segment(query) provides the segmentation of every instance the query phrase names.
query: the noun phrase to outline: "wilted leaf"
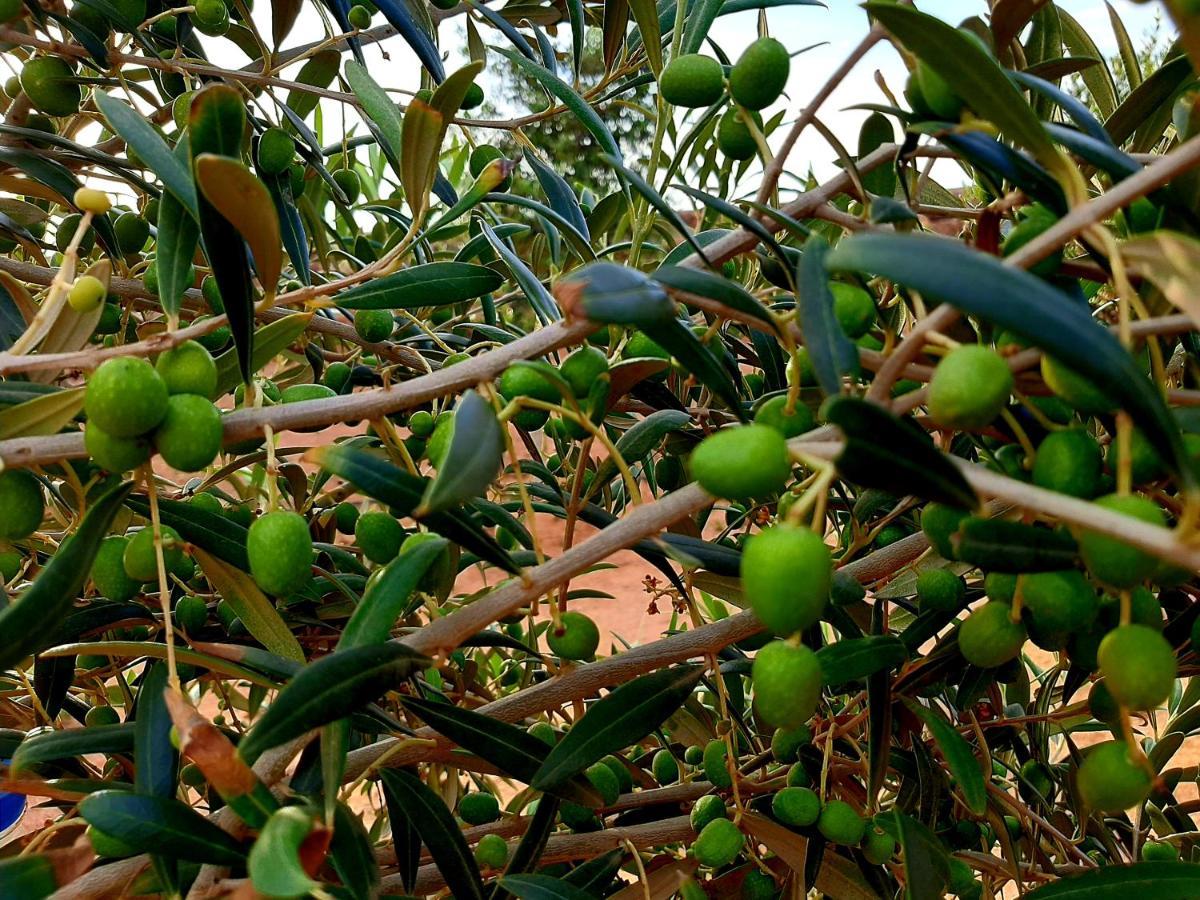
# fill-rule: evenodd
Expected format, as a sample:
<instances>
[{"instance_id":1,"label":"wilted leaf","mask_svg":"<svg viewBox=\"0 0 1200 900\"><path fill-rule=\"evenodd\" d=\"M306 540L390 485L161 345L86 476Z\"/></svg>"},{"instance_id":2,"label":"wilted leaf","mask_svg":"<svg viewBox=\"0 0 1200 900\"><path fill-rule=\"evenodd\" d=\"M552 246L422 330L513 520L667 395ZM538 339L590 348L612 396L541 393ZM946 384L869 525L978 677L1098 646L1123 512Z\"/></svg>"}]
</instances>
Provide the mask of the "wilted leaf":
<instances>
[{"instance_id":1,"label":"wilted leaf","mask_svg":"<svg viewBox=\"0 0 1200 900\"><path fill-rule=\"evenodd\" d=\"M250 247L259 280L267 297L274 297L282 266L282 242L277 214L269 193L260 180L241 162L217 155L201 153L196 157L195 164L198 184L206 199L219 213L234 226Z\"/></svg>"}]
</instances>

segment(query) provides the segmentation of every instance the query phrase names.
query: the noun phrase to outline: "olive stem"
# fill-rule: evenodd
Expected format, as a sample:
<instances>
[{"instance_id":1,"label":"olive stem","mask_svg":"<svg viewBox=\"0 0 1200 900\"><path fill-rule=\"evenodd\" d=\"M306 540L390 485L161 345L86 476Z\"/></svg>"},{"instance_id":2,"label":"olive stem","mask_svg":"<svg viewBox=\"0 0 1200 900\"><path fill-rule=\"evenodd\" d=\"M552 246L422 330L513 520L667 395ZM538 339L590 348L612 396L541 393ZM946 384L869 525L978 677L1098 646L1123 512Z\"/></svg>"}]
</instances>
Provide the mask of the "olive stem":
<instances>
[{"instance_id":1,"label":"olive stem","mask_svg":"<svg viewBox=\"0 0 1200 900\"><path fill-rule=\"evenodd\" d=\"M163 627L167 651L168 683L171 690L181 693L181 686L176 665L174 631L171 612L169 583L166 568L156 482L151 462L145 462L141 468L141 475L147 491L158 579L160 607L163 617Z\"/></svg>"}]
</instances>

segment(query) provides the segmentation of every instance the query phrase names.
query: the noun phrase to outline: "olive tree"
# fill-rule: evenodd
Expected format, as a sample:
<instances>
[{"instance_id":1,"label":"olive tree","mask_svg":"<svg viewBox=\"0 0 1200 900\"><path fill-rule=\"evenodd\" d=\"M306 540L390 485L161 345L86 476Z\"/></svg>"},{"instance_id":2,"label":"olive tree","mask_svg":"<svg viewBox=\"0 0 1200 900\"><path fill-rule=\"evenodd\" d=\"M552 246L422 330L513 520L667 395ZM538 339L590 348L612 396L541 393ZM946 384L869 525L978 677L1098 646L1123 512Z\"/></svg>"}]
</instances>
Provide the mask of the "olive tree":
<instances>
[{"instance_id":1,"label":"olive tree","mask_svg":"<svg viewBox=\"0 0 1200 900\"><path fill-rule=\"evenodd\" d=\"M0 1L0 39L11 67L0 134L0 579L0 800L31 812L0 855L0 896L486 897L892 897L1197 898L1194 753L1200 552L1199 284L1200 12L1183 0L1163 4L1180 37L1151 67L1112 13L1122 77L1116 79L1083 25L1054 3L981 2L957 28L904 2L868 1L854 48L824 80L790 79L801 43L772 34L775 0L547 4L377 0L167 5L155 0ZM856 144L820 121L830 96L876 47L900 56L909 77L868 97ZM599 595L630 624L650 605L656 639L634 646L586 613ZM491 64L519 78L530 107L485 120ZM724 52L721 16L759 9L759 37L732 59ZM645 565L608 596L582 584L625 550ZM818 183L802 153L810 131L826 140L834 174ZM422 72L408 91L383 78L384 65Z\"/></svg>"}]
</instances>

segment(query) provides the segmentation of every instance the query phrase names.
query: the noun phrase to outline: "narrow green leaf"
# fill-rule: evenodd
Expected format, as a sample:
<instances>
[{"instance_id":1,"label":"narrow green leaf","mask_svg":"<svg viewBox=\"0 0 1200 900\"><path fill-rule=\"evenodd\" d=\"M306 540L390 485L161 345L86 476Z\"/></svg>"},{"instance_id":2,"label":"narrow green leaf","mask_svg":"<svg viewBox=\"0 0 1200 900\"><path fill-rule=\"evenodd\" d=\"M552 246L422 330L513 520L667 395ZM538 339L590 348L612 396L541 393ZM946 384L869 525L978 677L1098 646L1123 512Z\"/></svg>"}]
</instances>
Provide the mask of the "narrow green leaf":
<instances>
[{"instance_id":1,"label":"narrow green leaf","mask_svg":"<svg viewBox=\"0 0 1200 900\"><path fill-rule=\"evenodd\" d=\"M335 806L333 821L333 836L330 847L330 855L334 868L342 882L354 897L368 898L378 896L380 877L379 865L373 852L371 840L360 817L344 803L339 802Z\"/></svg>"},{"instance_id":2,"label":"narrow green leaf","mask_svg":"<svg viewBox=\"0 0 1200 900\"><path fill-rule=\"evenodd\" d=\"M972 517L963 521L956 534L951 537L956 559L983 567L987 571L1020 573L1069 569L1077 563L1078 547L1073 537L1064 529L1050 529L1009 520Z\"/></svg>"},{"instance_id":3,"label":"narrow green leaf","mask_svg":"<svg viewBox=\"0 0 1200 900\"><path fill-rule=\"evenodd\" d=\"M69 541L63 543L28 588L0 612L0 669L10 669L29 655L46 646L45 640L53 635L44 627L45 623L61 620L81 593L90 573L93 560L100 543L107 534L114 517L132 488L132 483L125 483L111 489L92 504Z\"/></svg>"},{"instance_id":4,"label":"narrow green leaf","mask_svg":"<svg viewBox=\"0 0 1200 900\"><path fill-rule=\"evenodd\" d=\"M161 522L173 528L188 542L242 570L248 569L249 564L245 549L247 529L220 514L208 512L184 501L159 498L158 503ZM132 496L125 501L128 507L146 518L150 515L149 502L141 496Z\"/></svg>"},{"instance_id":5,"label":"narrow green leaf","mask_svg":"<svg viewBox=\"0 0 1200 900\"><path fill-rule=\"evenodd\" d=\"M595 703L550 752L533 779L532 787L542 790L561 784L605 756L630 746L658 727L684 703L704 673L703 666L688 664L660 670L625 683Z\"/></svg>"},{"instance_id":6,"label":"narrow green leaf","mask_svg":"<svg viewBox=\"0 0 1200 900\"><path fill-rule=\"evenodd\" d=\"M1085 308L1073 303L1056 289L1035 275L1003 265L998 259L956 242L927 235L879 235L854 236L840 243L828 256L827 265L833 271L872 272L921 292L928 299L942 301L1012 331L1038 346L1106 391L1127 410L1185 485L1192 486L1196 478L1175 424L1157 388L1143 374L1115 336L1097 324Z\"/></svg>"},{"instance_id":7,"label":"narrow green leaf","mask_svg":"<svg viewBox=\"0 0 1200 900\"><path fill-rule=\"evenodd\" d=\"M150 664L139 689L135 710L135 788L138 793L163 797L174 797L177 786L176 779L179 754L172 745L170 737L172 722L164 700L164 692L168 685L168 670L165 664L157 662Z\"/></svg>"},{"instance_id":8,"label":"narrow green leaf","mask_svg":"<svg viewBox=\"0 0 1200 900\"><path fill-rule=\"evenodd\" d=\"M925 723L937 744L948 767L965 799L968 808L975 816L983 816L987 809L987 792L985 780L980 764L969 744L955 728L930 709L914 701L906 699L904 704Z\"/></svg>"},{"instance_id":9,"label":"narrow green leaf","mask_svg":"<svg viewBox=\"0 0 1200 900\"><path fill-rule=\"evenodd\" d=\"M502 721L447 703L404 697L403 703L436 731L468 751L497 767L501 772L527 784L532 781L546 756L547 748L545 743L521 729ZM577 777L554 787L553 792L564 799L595 808L602 805L601 797L586 779Z\"/></svg>"},{"instance_id":10,"label":"narrow green leaf","mask_svg":"<svg viewBox=\"0 0 1200 900\"><path fill-rule=\"evenodd\" d=\"M453 430L445 457L439 462L436 476L429 482L417 511L419 517L443 510L484 493L503 466L504 440L501 427L492 404L472 389L462 394L453 414Z\"/></svg>"},{"instance_id":11,"label":"narrow green leaf","mask_svg":"<svg viewBox=\"0 0 1200 900\"><path fill-rule=\"evenodd\" d=\"M187 162L182 161L155 129L142 116L126 103L99 90L93 94L94 102L111 127L162 181L169 195L185 209L194 221L198 216L197 196Z\"/></svg>"},{"instance_id":12,"label":"narrow green leaf","mask_svg":"<svg viewBox=\"0 0 1200 900\"><path fill-rule=\"evenodd\" d=\"M1105 121L1104 126L1115 146L1122 146L1138 129L1148 119L1165 106L1169 106L1176 93L1193 77L1193 67L1189 58L1182 54L1165 62L1145 79L1137 88L1131 91L1113 113Z\"/></svg>"},{"instance_id":13,"label":"narrow green leaf","mask_svg":"<svg viewBox=\"0 0 1200 900\"><path fill-rule=\"evenodd\" d=\"M397 798L397 807L404 811L410 825L421 837L446 884L457 900L484 900L478 868L457 824L442 799L413 774L405 770L383 769L380 773L384 786Z\"/></svg>"},{"instance_id":14,"label":"narrow green leaf","mask_svg":"<svg viewBox=\"0 0 1200 900\"><path fill-rule=\"evenodd\" d=\"M477 218L481 232L508 268L514 280L528 299L535 313L544 324L561 319L561 314L550 293L538 278L503 239L499 237L487 222Z\"/></svg>"},{"instance_id":15,"label":"narrow green leaf","mask_svg":"<svg viewBox=\"0 0 1200 900\"><path fill-rule=\"evenodd\" d=\"M699 269L676 266L662 266L653 272L652 279L670 289L714 301L762 322L778 334L778 326L768 310L752 295L740 285L719 275ZM684 303L688 302L687 296L678 298Z\"/></svg>"},{"instance_id":16,"label":"narrow green leaf","mask_svg":"<svg viewBox=\"0 0 1200 900\"><path fill-rule=\"evenodd\" d=\"M1126 900L1133 896L1149 900L1191 900L1200 895L1200 864L1175 861L1161 861L1109 866L1066 877L1043 885L1025 895L1028 900Z\"/></svg>"},{"instance_id":17,"label":"narrow green leaf","mask_svg":"<svg viewBox=\"0 0 1200 900\"><path fill-rule=\"evenodd\" d=\"M271 601L263 593L248 574L194 546L191 552L214 589L234 610L245 626L247 631L268 650L282 657L299 662L304 662L303 649Z\"/></svg>"},{"instance_id":18,"label":"narrow green leaf","mask_svg":"<svg viewBox=\"0 0 1200 900\"><path fill-rule=\"evenodd\" d=\"M906 647L897 637L890 635L871 635L860 638L844 639L820 648L816 654L827 684L838 685L870 676L877 672L897 667L907 660L909 654Z\"/></svg>"},{"instance_id":19,"label":"narrow green leaf","mask_svg":"<svg viewBox=\"0 0 1200 900\"><path fill-rule=\"evenodd\" d=\"M371 76L363 65L355 61L348 61L345 67L345 78L367 117L375 124L386 143L385 150L397 158L401 152L402 140L402 120L396 104Z\"/></svg>"},{"instance_id":20,"label":"narrow green leaf","mask_svg":"<svg viewBox=\"0 0 1200 900\"><path fill-rule=\"evenodd\" d=\"M43 762L93 754L105 754L128 753L134 749L135 728L133 723L128 722L112 725L95 726L83 729L73 729L45 732L22 740L12 757L11 772L17 773Z\"/></svg>"},{"instance_id":21,"label":"narrow green leaf","mask_svg":"<svg viewBox=\"0 0 1200 900\"><path fill-rule=\"evenodd\" d=\"M723 4L723 0L697 0L694 6L690 3L686 17L682 45L680 51L680 55L697 53L701 48Z\"/></svg>"},{"instance_id":22,"label":"narrow green leaf","mask_svg":"<svg viewBox=\"0 0 1200 900\"><path fill-rule=\"evenodd\" d=\"M340 69L342 57L339 51L331 48L317 53L307 60L294 77L297 84L325 88L330 85ZM315 109L320 97L316 94L298 89L291 89L285 103L302 121Z\"/></svg>"},{"instance_id":23,"label":"narrow green leaf","mask_svg":"<svg viewBox=\"0 0 1200 900\"><path fill-rule=\"evenodd\" d=\"M829 397L842 393L842 376L858 374L859 369L858 349L841 328L834 312L834 300L825 266L825 259L829 251L829 245L819 236L807 241L797 274L798 284L797 311L805 345L822 391Z\"/></svg>"},{"instance_id":24,"label":"narrow green leaf","mask_svg":"<svg viewBox=\"0 0 1200 900\"><path fill-rule=\"evenodd\" d=\"M1038 117L996 62L981 46L958 29L930 15L919 12L913 8L876 0L866 4L867 11L879 21L925 64L950 84L976 114L993 122L1011 139L1031 152L1052 172L1062 171L1064 162L1042 127Z\"/></svg>"},{"instance_id":25,"label":"narrow green leaf","mask_svg":"<svg viewBox=\"0 0 1200 900\"><path fill-rule=\"evenodd\" d=\"M392 628L407 608L413 593L445 550L448 542L439 539L420 542L399 555L369 582L369 586L343 630L337 646L341 649L380 643L387 640Z\"/></svg>"},{"instance_id":26,"label":"narrow green leaf","mask_svg":"<svg viewBox=\"0 0 1200 900\"><path fill-rule=\"evenodd\" d=\"M949 880L949 857L938 838L925 826L917 820L896 810L893 814L892 822L894 834L902 849L905 878L905 900L924 900L931 897L941 897ZM881 826L887 828L886 816Z\"/></svg>"},{"instance_id":27,"label":"narrow green leaf","mask_svg":"<svg viewBox=\"0 0 1200 900\"><path fill-rule=\"evenodd\" d=\"M240 864L245 860L245 854L239 842L228 833L187 805L173 798L141 795L125 791L108 790L93 793L80 802L78 808L81 817L100 831L137 849L189 861L222 865Z\"/></svg>"},{"instance_id":28,"label":"narrow green leaf","mask_svg":"<svg viewBox=\"0 0 1200 900\"><path fill-rule=\"evenodd\" d=\"M933 444L928 435L910 420L898 418L877 405L858 398L838 397L827 402L822 409L823 418L841 429L846 438L845 447L835 463L844 477L863 486L888 490L900 496L910 493L923 498L966 508L976 508L980 501L961 473Z\"/></svg>"},{"instance_id":29,"label":"narrow green leaf","mask_svg":"<svg viewBox=\"0 0 1200 900\"><path fill-rule=\"evenodd\" d=\"M311 313L296 313L276 320L255 331L250 366L251 374L260 370L294 342L304 331L311 318ZM230 349L216 357L218 373L218 385L215 395L220 396L232 390L240 382L238 353L236 349Z\"/></svg>"},{"instance_id":30,"label":"narrow green leaf","mask_svg":"<svg viewBox=\"0 0 1200 900\"><path fill-rule=\"evenodd\" d=\"M178 316L185 291L192 286L187 276L193 271L192 265L199 239L199 226L180 203L170 194L164 194L161 201L158 220L156 264L158 273L158 295L164 311L168 316Z\"/></svg>"},{"instance_id":31,"label":"narrow green leaf","mask_svg":"<svg viewBox=\"0 0 1200 900\"><path fill-rule=\"evenodd\" d=\"M60 887L53 863L48 855L35 853L22 856L13 856L0 861L0 882L4 887L4 897L8 900L42 900L55 892Z\"/></svg>"},{"instance_id":32,"label":"narrow green leaf","mask_svg":"<svg viewBox=\"0 0 1200 900\"><path fill-rule=\"evenodd\" d=\"M412 475L388 462L363 451L341 445L327 445L312 449L307 457L329 471L352 483L365 494L408 515L418 508L428 480ZM514 574L519 571L519 566L465 513L455 509L430 514L423 520L430 529L486 560Z\"/></svg>"},{"instance_id":33,"label":"narrow green leaf","mask_svg":"<svg viewBox=\"0 0 1200 900\"><path fill-rule=\"evenodd\" d=\"M383 793L389 821L398 870L405 890L412 894L418 872L421 852L421 836L413 825L405 799L406 795L396 794L387 778L381 778L380 783Z\"/></svg>"},{"instance_id":34,"label":"narrow green leaf","mask_svg":"<svg viewBox=\"0 0 1200 900\"><path fill-rule=\"evenodd\" d=\"M649 323L642 326L643 331L667 351L692 375L726 404L730 411L742 421L747 419L730 372L687 326L673 318L663 323Z\"/></svg>"},{"instance_id":35,"label":"narrow green leaf","mask_svg":"<svg viewBox=\"0 0 1200 900\"><path fill-rule=\"evenodd\" d=\"M0 410L0 440L23 437L55 434L72 421L82 411L85 387L38 395L16 405Z\"/></svg>"},{"instance_id":36,"label":"narrow green leaf","mask_svg":"<svg viewBox=\"0 0 1200 900\"><path fill-rule=\"evenodd\" d=\"M627 430L615 444L623 459L629 461L641 459L659 444L669 434L685 427L691 420L690 414L681 410L664 409L654 412L639 421ZM606 458L597 468L592 481L593 489L589 494L600 489L618 473L616 462L610 458Z\"/></svg>"},{"instance_id":37,"label":"narrow green leaf","mask_svg":"<svg viewBox=\"0 0 1200 900\"><path fill-rule=\"evenodd\" d=\"M1080 73L1080 77L1092 98L1101 116L1108 117L1114 112L1118 104L1115 86L1106 64L1089 68ZM1064 43L1073 56L1081 56L1104 61L1105 56L1098 48L1086 29L1069 13L1060 6L1058 10Z\"/></svg>"},{"instance_id":38,"label":"narrow green leaf","mask_svg":"<svg viewBox=\"0 0 1200 900\"><path fill-rule=\"evenodd\" d=\"M250 764L264 751L301 735L310 730L348 715L401 683L419 669L429 664L428 658L402 644L386 643L338 650L310 664L288 683L239 745L238 753Z\"/></svg>"},{"instance_id":39,"label":"narrow green leaf","mask_svg":"<svg viewBox=\"0 0 1200 900\"><path fill-rule=\"evenodd\" d=\"M348 309L417 309L454 304L475 298L497 290L503 283L503 278L493 270L483 266L459 262L446 261L429 263L409 267L342 292L335 297L338 305Z\"/></svg>"},{"instance_id":40,"label":"narrow green leaf","mask_svg":"<svg viewBox=\"0 0 1200 900\"><path fill-rule=\"evenodd\" d=\"M623 158L618 145L612 134L594 109L567 84L542 66L514 51L501 47L491 47L506 58L525 74L531 76L568 108L595 139L604 152L618 159Z\"/></svg>"},{"instance_id":41,"label":"narrow green leaf","mask_svg":"<svg viewBox=\"0 0 1200 900\"><path fill-rule=\"evenodd\" d=\"M500 880L501 886L521 900L593 900L592 895L558 878L540 874L504 875Z\"/></svg>"},{"instance_id":42,"label":"narrow green leaf","mask_svg":"<svg viewBox=\"0 0 1200 900\"><path fill-rule=\"evenodd\" d=\"M657 79L663 67L662 38L657 9L654 0L629 0L629 6L642 39L646 54L646 58L652 72Z\"/></svg>"}]
</instances>

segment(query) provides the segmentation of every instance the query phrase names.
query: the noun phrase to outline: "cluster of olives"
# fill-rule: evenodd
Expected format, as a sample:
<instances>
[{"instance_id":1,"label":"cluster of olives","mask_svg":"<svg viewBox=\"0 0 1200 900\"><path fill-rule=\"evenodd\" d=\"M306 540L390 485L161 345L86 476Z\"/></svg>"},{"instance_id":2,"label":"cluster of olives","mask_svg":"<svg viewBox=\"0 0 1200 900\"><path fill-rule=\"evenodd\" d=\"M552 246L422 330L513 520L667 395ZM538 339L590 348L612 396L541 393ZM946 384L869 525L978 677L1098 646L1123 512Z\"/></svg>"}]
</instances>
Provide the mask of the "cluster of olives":
<instances>
[{"instance_id":1,"label":"cluster of olives","mask_svg":"<svg viewBox=\"0 0 1200 900\"><path fill-rule=\"evenodd\" d=\"M895 855L897 845L890 833L863 816L848 802L838 799L823 800L813 788L812 774L799 759L800 751L811 742L812 736L806 725L776 729L772 737L771 750L775 762L787 767L771 774L784 777L785 787L754 802L781 824L805 832L811 831L833 844L861 848L867 860L874 865L882 865ZM721 869L733 863L745 849L745 838L729 814L727 802L715 792L699 799L691 811L691 825L697 836L691 849L697 861L714 869ZM725 740L715 739L703 747L689 747L684 756L685 763L696 765L708 782L721 792L732 786Z\"/></svg>"},{"instance_id":2,"label":"cluster of olives","mask_svg":"<svg viewBox=\"0 0 1200 900\"><path fill-rule=\"evenodd\" d=\"M753 121L756 130L762 128L761 110L775 102L786 86L790 68L790 56L785 46L774 38L762 37L751 43L728 72L728 91L736 105L723 114L717 125L717 144L722 153L734 160L748 160L756 154L759 144L748 121ZM726 90L726 75L718 60L699 54L686 54L675 58L663 69L658 83L662 97L670 105L687 108L709 107L721 100Z\"/></svg>"},{"instance_id":3,"label":"cluster of olives","mask_svg":"<svg viewBox=\"0 0 1200 900\"><path fill-rule=\"evenodd\" d=\"M217 387L218 371L210 352L196 341L186 341L160 354L154 365L139 357L120 357L106 360L89 376L85 398L86 423L85 444L89 454L102 469L120 474L143 465L156 450L167 464L180 471L193 472L206 468L221 450L223 430L220 412L210 399Z\"/></svg>"}]
</instances>

